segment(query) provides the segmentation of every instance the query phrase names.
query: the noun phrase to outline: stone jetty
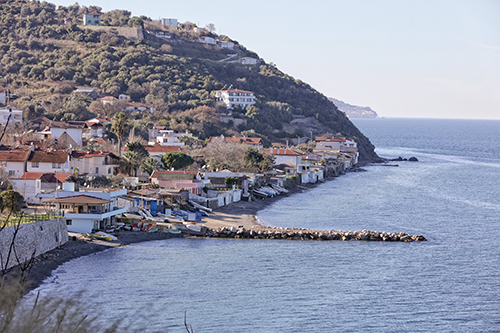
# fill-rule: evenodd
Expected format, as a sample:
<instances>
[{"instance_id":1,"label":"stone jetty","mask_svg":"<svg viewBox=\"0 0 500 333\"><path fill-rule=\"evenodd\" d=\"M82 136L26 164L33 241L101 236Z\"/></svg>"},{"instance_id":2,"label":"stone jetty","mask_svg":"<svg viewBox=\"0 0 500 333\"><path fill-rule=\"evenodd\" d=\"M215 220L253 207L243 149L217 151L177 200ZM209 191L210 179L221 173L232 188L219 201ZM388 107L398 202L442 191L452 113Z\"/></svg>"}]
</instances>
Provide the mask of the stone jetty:
<instances>
[{"instance_id":1,"label":"stone jetty","mask_svg":"<svg viewBox=\"0 0 500 333\"><path fill-rule=\"evenodd\" d=\"M254 227L250 229L231 227L222 227L217 229L206 228L204 235L205 237L224 238L262 239L275 239L298 240L311 240L326 241L330 240L353 241L386 241L401 242L426 241L425 237L421 235L410 235L403 232L397 233L382 232L365 230L360 231L316 230L297 228L267 227Z\"/></svg>"}]
</instances>

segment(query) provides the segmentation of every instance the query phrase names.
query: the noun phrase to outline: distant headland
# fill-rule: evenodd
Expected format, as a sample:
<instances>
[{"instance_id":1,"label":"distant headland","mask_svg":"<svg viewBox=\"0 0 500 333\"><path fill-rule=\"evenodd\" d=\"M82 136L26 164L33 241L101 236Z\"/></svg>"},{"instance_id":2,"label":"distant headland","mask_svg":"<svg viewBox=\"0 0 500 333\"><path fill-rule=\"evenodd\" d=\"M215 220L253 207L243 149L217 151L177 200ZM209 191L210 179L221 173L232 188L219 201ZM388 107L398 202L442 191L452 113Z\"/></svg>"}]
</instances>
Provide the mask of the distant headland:
<instances>
[{"instance_id":1,"label":"distant headland","mask_svg":"<svg viewBox=\"0 0 500 333\"><path fill-rule=\"evenodd\" d=\"M369 107L362 107L349 104L337 99L333 98L329 98L329 100L333 102L338 109L343 112L350 118L377 118L378 114L373 110Z\"/></svg>"}]
</instances>

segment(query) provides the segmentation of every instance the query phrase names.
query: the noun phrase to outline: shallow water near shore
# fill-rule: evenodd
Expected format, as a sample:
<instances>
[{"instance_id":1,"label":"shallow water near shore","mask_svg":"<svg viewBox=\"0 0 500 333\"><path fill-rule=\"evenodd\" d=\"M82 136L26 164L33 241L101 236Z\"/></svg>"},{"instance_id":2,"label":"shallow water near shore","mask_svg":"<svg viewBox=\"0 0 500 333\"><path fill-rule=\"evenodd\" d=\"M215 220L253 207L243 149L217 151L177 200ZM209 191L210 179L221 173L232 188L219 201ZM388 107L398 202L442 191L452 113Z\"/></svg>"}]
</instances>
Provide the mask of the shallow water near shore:
<instances>
[{"instance_id":1,"label":"shallow water near shore","mask_svg":"<svg viewBox=\"0 0 500 333\"><path fill-rule=\"evenodd\" d=\"M81 301L88 305L89 313L106 322L116 320L127 326L146 332L163 331L184 332L184 311L195 332L321 332L344 331L371 332L392 331L431 332L500 331L500 202L500 121L405 119L360 119L353 122L375 143L379 156L390 158L416 156L420 162L397 162L399 167L368 166L368 172L351 173L276 202L258 214L259 219L272 226L346 230L373 230L424 235L429 241L409 243L217 239L172 239L134 244L124 248L112 249L68 262L55 271L53 277L39 288L43 293L70 296L82 289Z\"/></svg>"}]
</instances>

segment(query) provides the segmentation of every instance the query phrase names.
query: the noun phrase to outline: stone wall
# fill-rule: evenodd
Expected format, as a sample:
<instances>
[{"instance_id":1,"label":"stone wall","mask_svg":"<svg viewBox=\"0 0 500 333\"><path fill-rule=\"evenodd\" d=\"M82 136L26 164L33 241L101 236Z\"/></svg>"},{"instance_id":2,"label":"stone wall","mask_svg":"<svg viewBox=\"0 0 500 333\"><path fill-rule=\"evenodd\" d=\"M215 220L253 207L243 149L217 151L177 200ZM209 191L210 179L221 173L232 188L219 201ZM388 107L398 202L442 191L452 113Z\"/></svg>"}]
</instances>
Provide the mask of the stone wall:
<instances>
[{"instance_id":1,"label":"stone wall","mask_svg":"<svg viewBox=\"0 0 500 333\"><path fill-rule=\"evenodd\" d=\"M53 249L67 242L68 240L68 234L65 219L61 218L59 222L57 219L23 224L20 227L15 239L15 250L18 258L23 262L30 259L34 252L36 257L37 256ZM15 227L8 227L0 231L0 250L2 267L5 266L10 246L15 231ZM11 254L11 257L8 263L7 268L17 265L16 255Z\"/></svg>"},{"instance_id":2,"label":"stone wall","mask_svg":"<svg viewBox=\"0 0 500 333\"><path fill-rule=\"evenodd\" d=\"M80 27L83 29L99 30L104 31L108 30L112 31L116 31L118 35L125 37L126 39L133 40L137 40L144 39L144 36L143 29L131 28L126 27L104 26L95 26L88 25Z\"/></svg>"}]
</instances>

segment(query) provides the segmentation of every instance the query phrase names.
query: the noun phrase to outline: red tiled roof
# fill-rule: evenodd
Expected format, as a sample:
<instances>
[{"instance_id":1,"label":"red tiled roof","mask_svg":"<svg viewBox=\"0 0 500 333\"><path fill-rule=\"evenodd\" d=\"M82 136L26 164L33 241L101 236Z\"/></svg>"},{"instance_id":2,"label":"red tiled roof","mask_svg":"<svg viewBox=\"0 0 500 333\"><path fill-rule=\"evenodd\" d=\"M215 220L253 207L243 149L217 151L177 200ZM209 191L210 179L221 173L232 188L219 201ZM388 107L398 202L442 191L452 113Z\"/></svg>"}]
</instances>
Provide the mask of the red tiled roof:
<instances>
[{"instance_id":1,"label":"red tiled roof","mask_svg":"<svg viewBox=\"0 0 500 333\"><path fill-rule=\"evenodd\" d=\"M181 147L182 146L166 146L158 145L150 146L152 145L148 145L144 146L149 153L167 153L171 152L180 151ZM124 149L127 150L127 148Z\"/></svg>"},{"instance_id":2,"label":"red tiled roof","mask_svg":"<svg viewBox=\"0 0 500 333\"><path fill-rule=\"evenodd\" d=\"M39 179L43 177L49 182L55 183L57 181L62 183L66 182L66 179L72 174L70 173L53 173L33 172L25 172L21 177L20 179L25 180L34 180Z\"/></svg>"},{"instance_id":3,"label":"red tiled roof","mask_svg":"<svg viewBox=\"0 0 500 333\"><path fill-rule=\"evenodd\" d=\"M64 163L66 162L68 157L68 153L64 151L33 151L29 159L29 161L33 162L58 163Z\"/></svg>"},{"instance_id":4,"label":"red tiled roof","mask_svg":"<svg viewBox=\"0 0 500 333\"><path fill-rule=\"evenodd\" d=\"M319 141L336 142L345 142L346 140L346 138L344 137L335 137L331 138L327 137L317 137L316 136L315 141Z\"/></svg>"},{"instance_id":5,"label":"red tiled roof","mask_svg":"<svg viewBox=\"0 0 500 333\"><path fill-rule=\"evenodd\" d=\"M9 150L11 151L0 151L0 161L13 162L25 162L28 158L30 154L30 151L29 151Z\"/></svg>"},{"instance_id":6,"label":"red tiled roof","mask_svg":"<svg viewBox=\"0 0 500 333\"><path fill-rule=\"evenodd\" d=\"M272 153L269 149L264 152L268 155L273 155L286 156L300 156L302 155L290 149L280 149L272 148Z\"/></svg>"},{"instance_id":7,"label":"red tiled roof","mask_svg":"<svg viewBox=\"0 0 500 333\"><path fill-rule=\"evenodd\" d=\"M100 100L109 101L111 101L118 100L118 99L112 96L107 96L100 98Z\"/></svg>"},{"instance_id":8,"label":"red tiled roof","mask_svg":"<svg viewBox=\"0 0 500 333\"><path fill-rule=\"evenodd\" d=\"M92 11L85 14L90 15L100 15L102 14L96 11Z\"/></svg>"}]
</instances>

